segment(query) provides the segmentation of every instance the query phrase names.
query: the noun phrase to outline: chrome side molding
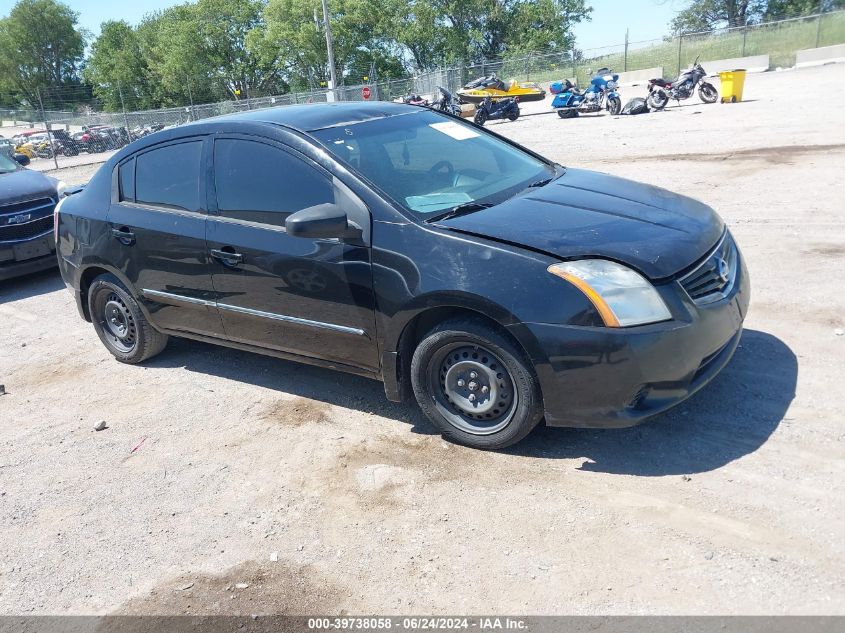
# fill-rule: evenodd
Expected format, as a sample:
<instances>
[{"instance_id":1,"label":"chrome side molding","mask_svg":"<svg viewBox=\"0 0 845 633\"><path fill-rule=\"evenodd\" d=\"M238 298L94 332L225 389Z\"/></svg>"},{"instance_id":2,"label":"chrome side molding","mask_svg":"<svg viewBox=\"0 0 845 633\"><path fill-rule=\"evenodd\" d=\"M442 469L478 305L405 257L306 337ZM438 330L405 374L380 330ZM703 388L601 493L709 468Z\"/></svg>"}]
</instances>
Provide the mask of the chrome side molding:
<instances>
[{"instance_id":1,"label":"chrome side molding","mask_svg":"<svg viewBox=\"0 0 845 633\"><path fill-rule=\"evenodd\" d=\"M362 329L285 315L236 306L157 290L142 289L141 293L144 297L155 300L162 299L174 303L183 303L206 306L257 317L287 322L305 326L362 336L367 333Z\"/></svg>"}]
</instances>

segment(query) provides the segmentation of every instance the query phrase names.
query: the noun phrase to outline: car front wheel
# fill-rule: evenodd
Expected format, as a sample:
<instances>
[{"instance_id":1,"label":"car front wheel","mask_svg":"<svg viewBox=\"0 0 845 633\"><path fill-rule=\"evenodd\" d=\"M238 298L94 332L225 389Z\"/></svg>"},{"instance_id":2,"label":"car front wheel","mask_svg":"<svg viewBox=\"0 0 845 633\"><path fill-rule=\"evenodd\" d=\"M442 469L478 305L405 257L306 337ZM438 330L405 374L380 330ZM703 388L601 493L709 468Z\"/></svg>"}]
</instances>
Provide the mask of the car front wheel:
<instances>
[{"instance_id":1,"label":"car front wheel","mask_svg":"<svg viewBox=\"0 0 845 633\"><path fill-rule=\"evenodd\" d=\"M447 321L432 329L422 340L413 354L411 365L411 378L416 400L423 411L447 439L478 449L500 449L520 441L537 425L543 415L542 399L538 382L531 364L520 349L506 336L480 319L462 318Z\"/></svg>"},{"instance_id":2,"label":"car front wheel","mask_svg":"<svg viewBox=\"0 0 845 633\"><path fill-rule=\"evenodd\" d=\"M93 281L88 292L89 313L96 332L103 343L112 355L119 361L130 364L139 363L160 353L167 344L168 336L155 330L145 317L138 304L125 287L113 274L103 274Z\"/></svg>"}]
</instances>

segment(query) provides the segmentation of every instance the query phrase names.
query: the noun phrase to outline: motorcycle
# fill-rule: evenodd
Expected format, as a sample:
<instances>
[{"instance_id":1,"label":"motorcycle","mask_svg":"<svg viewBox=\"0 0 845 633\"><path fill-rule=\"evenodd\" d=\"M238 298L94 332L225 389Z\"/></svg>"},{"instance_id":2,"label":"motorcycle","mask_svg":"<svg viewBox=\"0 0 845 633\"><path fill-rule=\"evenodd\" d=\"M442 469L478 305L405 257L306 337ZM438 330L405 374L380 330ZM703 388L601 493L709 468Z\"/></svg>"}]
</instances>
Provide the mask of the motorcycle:
<instances>
[{"instance_id":1,"label":"motorcycle","mask_svg":"<svg viewBox=\"0 0 845 633\"><path fill-rule=\"evenodd\" d=\"M78 155L80 152L80 148L78 144L66 130L58 129L52 131L54 147L57 153L70 157Z\"/></svg>"},{"instance_id":2,"label":"motorcycle","mask_svg":"<svg viewBox=\"0 0 845 633\"><path fill-rule=\"evenodd\" d=\"M718 91L711 83L702 80L708 75L699 62L699 57L697 57L691 68L680 75L676 80L672 81L661 78L649 80L647 101L650 108L654 110L663 110L671 98L678 102L690 98L698 86L698 93L702 102L709 104L715 103L718 98Z\"/></svg>"},{"instance_id":3,"label":"motorcycle","mask_svg":"<svg viewBox=\"0 0 845 633\"><path fill-rule=\"evenodd\" d=\"M402 103L410 105L422 106L424 107L429 105L429 101L419 95L413 94L412 95L408 95L402 98Z\"/></svg>"},{"instance_id":4,"label":"motorcycle","mask_svg":"<svg viewBox=\"0 0 845 633\"><path fill-rule=\"evenodd\" d=\"M500 100L493 102L491 98L487 96L478 107L474 117L474 121L478 126L483 126L486 121L498 119L507 119L511 121L516 121L520 114L518 99L514 97Z\"/></svg>"},{"instance_id":5,"label":"motorcycle","mask_svg":"<svg viewBox=\"0 0 845 633\"><path fill-rule=\"evenodd\" d=\"M560 118L573 118L582 113L591 113L600 112L604 107L612 115L617 115L621 112L622 106L621 97L617 91L619 75L612 73L608 68L602 68L592 77L590 85L584 92L580 92L568 79L561 82L553 82L549 89L555 96L552 102L552 107L556 109Z\"/></svg>"},{"instance_id":6,"label":"motorcycle","mask_svg":"<svg viewBox=\"0 0 845 633\"><path fill-rule=\"evenodd\" d=\"M459 103L449 91L442 87L438 86L438 90L440 94L440 98L433 102L430 107L435 110L443 111L456 116L461 116L461 108Z\"/></svg>"}]
</instances>

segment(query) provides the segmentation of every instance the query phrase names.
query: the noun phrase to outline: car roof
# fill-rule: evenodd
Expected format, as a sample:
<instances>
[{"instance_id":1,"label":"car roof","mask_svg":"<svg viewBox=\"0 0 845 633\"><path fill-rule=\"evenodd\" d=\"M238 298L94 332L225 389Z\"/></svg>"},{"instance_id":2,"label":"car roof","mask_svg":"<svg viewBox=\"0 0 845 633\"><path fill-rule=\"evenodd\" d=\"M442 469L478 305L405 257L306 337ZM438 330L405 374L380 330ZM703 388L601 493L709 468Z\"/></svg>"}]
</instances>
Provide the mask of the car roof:
<instances>
[{"instance_id":1,"label":"car roof","mask_svg":"<svg viewBox=\"0 0 845 633\"><path fill-rule=\"evenodd\" d=\"M208 123L212 121L242 121L261 122L282 125L303 132L308 132L326 128L419 112L420 107L381 101L372 102L345 102L291 105L255 110L201 120L195 123Z\"/></svg>"}]
</instances>

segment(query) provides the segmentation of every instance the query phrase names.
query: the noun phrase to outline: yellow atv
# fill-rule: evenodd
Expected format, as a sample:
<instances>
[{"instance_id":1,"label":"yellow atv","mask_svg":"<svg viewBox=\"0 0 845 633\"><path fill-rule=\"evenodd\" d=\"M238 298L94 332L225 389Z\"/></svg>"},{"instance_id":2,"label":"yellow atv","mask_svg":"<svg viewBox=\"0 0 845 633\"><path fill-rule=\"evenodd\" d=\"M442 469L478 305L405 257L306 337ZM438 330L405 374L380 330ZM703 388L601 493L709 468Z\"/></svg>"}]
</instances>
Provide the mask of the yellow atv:
<instances>
[{"instance_id":1,"label":"yellow atv","mask_svg":"<svg viewBox=\"0 0 845 633\"><path fill-rule=\"evenodd\" d=\"M479 78L466 84L461 90L457 91L458 97L462 103L470 103L479 104L487 97L494 101L506 98L517 97L520 103L535 101L542 101L547 93L537 84L533 82L518 83L514 79L508 84L500 80L494 75Z\"/></svg>"},{"instance_id":2,"label":"yellow atv","mask_svg":"<svg viewBox=\"0 0 845 633\"><path fill-rule=\"evenodd\" d=\"M14 148L14 153L21 154L25 155L31 160L35 158L36 154L35 149L32 143L27 141L23 141Z\"/></svg>"}]
</instances>

